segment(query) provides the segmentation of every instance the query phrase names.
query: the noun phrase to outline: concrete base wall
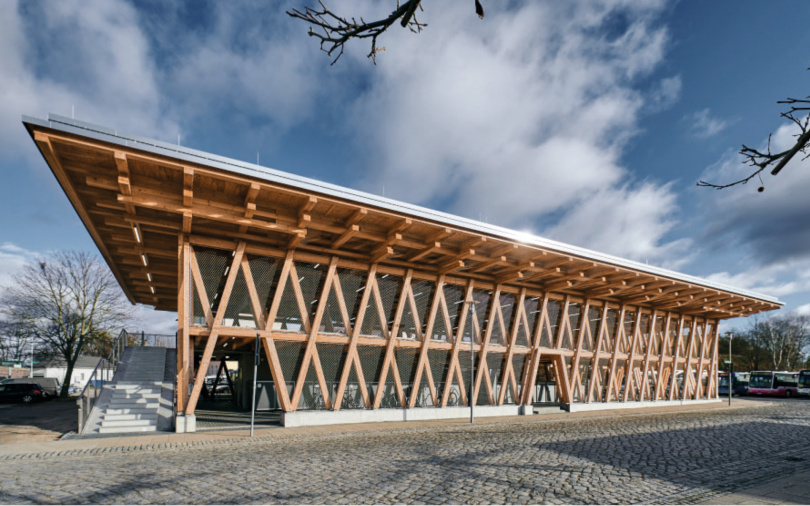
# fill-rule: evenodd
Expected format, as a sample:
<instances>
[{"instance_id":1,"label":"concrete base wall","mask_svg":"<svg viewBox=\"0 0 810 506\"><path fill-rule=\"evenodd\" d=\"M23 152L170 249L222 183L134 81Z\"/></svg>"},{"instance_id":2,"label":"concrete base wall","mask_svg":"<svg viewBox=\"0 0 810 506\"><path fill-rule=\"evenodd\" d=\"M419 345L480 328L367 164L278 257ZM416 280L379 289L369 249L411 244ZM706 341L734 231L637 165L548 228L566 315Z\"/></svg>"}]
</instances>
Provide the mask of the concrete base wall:
<instances>
[{"instance_id":1,"label":"concrete base wall","mask_svg":"<svg viewBox=\"0 0 810 506\"><path fill-rule=\"evenodd\" d=\"M600 402L594 403L583 403L567 404L563 403L561 406L563 410L570 412L577 412L607 410L628 409L635 409L657 407L694 405L699 404L714 403L718 402L718 399L696 399L698 400L648 401L611 402L607 403Z\"/></svg>"},{"instance_id":2,"label":"concrete base wall","mask_svg":"<svg viewBox=\"0 0 810 506\"><path fill-rule=\"evenodd\" d=\"M316 411L299 411L282 413L281 420L283 427L290 427L359 423L431 420L469 418L470 410L467 406L455 406L454 407L436 408L390 409L364 410ZM474 411L475 418L527 415L533 414L532 406L512 405L502 406L475 406Z\"/></svg>"}]
</instances>

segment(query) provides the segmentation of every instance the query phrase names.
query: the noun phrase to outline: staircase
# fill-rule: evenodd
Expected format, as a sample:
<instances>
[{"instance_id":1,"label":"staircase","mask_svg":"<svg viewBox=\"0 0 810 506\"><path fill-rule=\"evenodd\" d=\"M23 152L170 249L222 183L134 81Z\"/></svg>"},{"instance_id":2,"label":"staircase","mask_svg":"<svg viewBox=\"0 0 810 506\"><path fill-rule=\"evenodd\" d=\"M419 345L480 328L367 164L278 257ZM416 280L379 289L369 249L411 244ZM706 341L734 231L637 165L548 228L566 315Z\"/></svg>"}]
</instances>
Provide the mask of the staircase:
<instances>
[{"instance_id":1,"label":"staircase","mask_svg":"<svg viewBox=\"0 0 810 506\"><path fill-rule=\"evenodd\" d=\"M124 352L120 365L112 381L106 384L83 433L125 433L152 432L169 429L171 424L172 396L173 387L167 361L167 349L158 347L128 347Z\"/></svg>"}]
</instances>

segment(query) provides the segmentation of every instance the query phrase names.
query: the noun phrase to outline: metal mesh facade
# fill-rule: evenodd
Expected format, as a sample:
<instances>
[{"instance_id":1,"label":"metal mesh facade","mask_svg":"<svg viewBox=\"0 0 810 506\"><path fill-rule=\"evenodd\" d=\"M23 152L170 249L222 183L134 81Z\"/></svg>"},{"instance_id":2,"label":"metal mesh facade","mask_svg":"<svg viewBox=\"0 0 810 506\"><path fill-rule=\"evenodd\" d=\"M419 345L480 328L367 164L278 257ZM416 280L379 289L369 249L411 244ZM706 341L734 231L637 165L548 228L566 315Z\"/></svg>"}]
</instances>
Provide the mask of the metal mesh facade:
<instances>
[{"instance_id":1,"label":"metal mesh facade","mask_svg":"<svg viewBox=\"0 0 810 506\"><path fill-rule=\"evenodd\" d=\"M553 348L555 344L556 338L561 320L562 316L562 305L560 301L552 299L547 301L548 326L550 329L550 333L547 329L545 325L542 328L540 346L547 348Z\"/></svg>"},{"instance_id":2,"label":"metal mesh facade","mask_svg":"<svg viewBox=\"0 0 810 506\"><path fill-rule=\"evenodd\" d=\"M480 405L521 403L525 381L532 385L534 402L550 402L561 394L556 377L544 379L555 367L545 360L534 378L525 377L536 331L540 336L539 347L546 349L577 350L574 357L563 354L558 359L568 367L568 402L623 400L627 388L629 400L695 395L695 387L708 369L698 365L705 338L700 325L692 338L691 319L685 319L679 336L679 320L671 317L668 332L663 315L642 312L636 349L632 350L636 313L626 309L621 323L617 307L604 308L569 299L547 298L544 318L542 296L527 294L520 309L518 293L507 291L494 298L492 289L475 287L471 292L476 308L461 322L466 286L414 278L406 286L404 277L378 271L368 287L368 271L337 267L327 287L329 264L293 260L287 277L281 278L283 259L246 253L236 272L232 273L233 252L195 246L196 259L205 295L211 299L212 315L220 316L222 327L264 330L266 323L260 319L276 309L272 327L280 371L293 409L322 410L335 405L344 371L348 378L341 391L340 409L423 407L461 405L459 373L463 379L463 388L470 398L470 340L476 320L474 370L483 377L473 402ZM462 339L456 365L451 367L453 355L450 349L429 348L418 388L414 388L421 349L405 342L395 343L385 378L381 378L389 338L454 344L460 323ZM355 324L362 317L357 353L369 398L366 405L354 363L346 363ZM193 324L207 326L202 300L193 279L191 283ZM679 353L679 375L665 369L657 387L661 353ZM315 351L307 364L303 384L297 385L308 343L300 339L315 339ZM230 294L221 316L219 307L228 281ZM489 327L489 349L482 352L480 347ZM347 341L321 343L319 336ZM631 351L635 357L629 371L625 368ZM318 382L318 368L323 372L324 383ZM613 362L612 353L626 354ZM433 381L435 396L431 392L428 374ZM403 401L395 384L401 382ZM364 308L361 303L365 294L368 298ZM306 334L316 324L315 334ZM434 320L428 335L429 320Z\"/></svg>"},{"instance_id":3,"label":"metal mesh facade","mask_svg":"<svg viewBox=\"0 0 810 506\"><path fill-rule=\"evenodd\" d=\"M382 371L385 348L381 346L367 346L359 345L357 350L368 392L370 397L374 399L377 394L377 389L378 379Z\"/></svg>"},{"instance_id":4,"label":"metal mesh facade","mask_svg":"<svg viewBox=\"0 0 810 506\"><path fill-rule=\"evenodd\" d=\"M438 350L432 349L428 351L428 360L434 382L437 395L436 403L441 404L446 383L447 383L450 364L450 352L446 350Z\"/></svg>"}]
</instances>

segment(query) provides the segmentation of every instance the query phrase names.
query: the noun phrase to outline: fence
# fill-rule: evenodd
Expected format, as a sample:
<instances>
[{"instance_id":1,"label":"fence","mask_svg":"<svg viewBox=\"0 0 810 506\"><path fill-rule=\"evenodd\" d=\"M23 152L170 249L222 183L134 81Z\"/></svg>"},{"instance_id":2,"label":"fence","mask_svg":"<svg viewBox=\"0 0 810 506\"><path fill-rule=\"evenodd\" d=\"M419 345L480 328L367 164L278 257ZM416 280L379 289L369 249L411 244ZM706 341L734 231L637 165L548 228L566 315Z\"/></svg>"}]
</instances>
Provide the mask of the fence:
<instances>
[{"instance_id":1,"label":"fence","mask_svg":"<svg viewBox=\"0 0 810 506\"><path fill-rule=\"evenodd\" d=\"M128 333L127 344L129 346L144 346L161 347L171 349L176 349L176 334L160 334L146 333L142 331L140 332L136 332Z\"/></svg>"}]
</instances>

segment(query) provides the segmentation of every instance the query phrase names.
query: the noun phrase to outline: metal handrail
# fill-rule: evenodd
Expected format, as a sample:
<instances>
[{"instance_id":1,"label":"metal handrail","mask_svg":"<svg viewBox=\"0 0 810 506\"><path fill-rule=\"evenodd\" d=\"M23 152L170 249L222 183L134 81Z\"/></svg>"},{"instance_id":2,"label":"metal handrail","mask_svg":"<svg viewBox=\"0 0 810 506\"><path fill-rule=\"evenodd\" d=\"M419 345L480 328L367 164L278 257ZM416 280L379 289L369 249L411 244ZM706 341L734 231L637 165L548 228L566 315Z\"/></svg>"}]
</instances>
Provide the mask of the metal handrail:
<instances>
[{"instance_id":1,"label":"metal handrail","mask_svg":"<svg viewBox=\"0 0 810 506\"><path fill-rule=\"evenodd\" d=\"M126 330L122 329L118 337L113 341L112 348L108 357L100 359L82 390L77 400L78 414L78 432L81 433L89 418L91 412L103 389L105 383L111 381L119 364L129 336Z\"/></svg>"}]
</instances>

